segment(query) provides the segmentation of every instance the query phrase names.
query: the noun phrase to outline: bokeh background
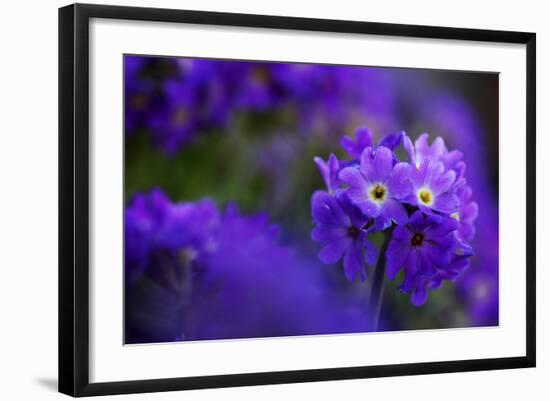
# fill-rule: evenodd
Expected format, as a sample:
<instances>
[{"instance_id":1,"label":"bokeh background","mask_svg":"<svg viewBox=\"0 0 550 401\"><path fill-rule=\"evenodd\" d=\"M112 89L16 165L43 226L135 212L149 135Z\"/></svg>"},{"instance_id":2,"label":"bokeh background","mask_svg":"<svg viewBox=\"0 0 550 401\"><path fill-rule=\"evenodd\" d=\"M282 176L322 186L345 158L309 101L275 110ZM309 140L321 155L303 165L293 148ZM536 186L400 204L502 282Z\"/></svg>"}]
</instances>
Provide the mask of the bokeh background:
<instances>
[{"instance_id":1,"label":"bokeh background","mask_svg":"<svg viewBox=\"0 0 550 401\"><path fill-rule=\"evenodd\" d=\"M468 270L457 281L432 292L424 307L411 306L407 295L397 291L398 282L387 281L382 306L380 330L414 330L498 325L498 74L416 69L255 62L127 55L124 60L125 104L125 207L132 212L140 199L157 199L147 215L152 225L140 241L126 234L125 342L129 343L367 332L369 281L348 283L340 265L328 266L317 261L318 244L311 241L310 196L324 185L312 158L316 156L327 157L330 152L344 158L339 142L343 135L353 135L359 127L369 127L376 138L404 129L413 140L423 132L443 137L449 149L461 149L467 164L466 175L479 208L476 237L472 244L476 253ZM177 291L164 278L159 279L158 271L178 260L178 244L163 250L163 257L141 257L138 270L129 248L158 247L157 236L180 233L201 222L180 221L178 231L165 230L174 203L184 202L194 205L207 198L218 212L225 252L205 261L186 262L185 290ZM265 234L276 224L278 235ZM261 241L246 241L246 237L266 239Z\"/></svg>"}]
</instances>

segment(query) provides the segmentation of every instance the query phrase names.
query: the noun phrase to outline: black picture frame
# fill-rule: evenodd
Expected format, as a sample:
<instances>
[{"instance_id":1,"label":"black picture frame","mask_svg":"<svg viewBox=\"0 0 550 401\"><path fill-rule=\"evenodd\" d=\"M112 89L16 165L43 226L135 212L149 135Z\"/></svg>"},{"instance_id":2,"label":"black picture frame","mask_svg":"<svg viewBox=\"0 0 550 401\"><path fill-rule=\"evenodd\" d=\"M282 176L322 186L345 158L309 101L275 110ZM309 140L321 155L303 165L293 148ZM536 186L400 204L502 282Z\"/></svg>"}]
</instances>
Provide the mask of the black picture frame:
<instances>
[{"instance_id":1,"label":"black picture frame","mask_svg":"<svg viewBox=\"0 0 550 401\"><path fill-rule=\"evenodd\" d=\"M536 169L536 34L532 33L334 20L163 9L79 4L59 8L59 391L72 396L93 396L98 395L164 391L348 379L534 367L536 363L535 277L536 273ZM89 380L89 172L89 70L89 24L91 18L169 22L212 25L394 36L524 44L526 48L526 142L527 160L526 277L526 356L515 357L388 365L222 375L94 383Z\"/></svg>"}]
</instances>

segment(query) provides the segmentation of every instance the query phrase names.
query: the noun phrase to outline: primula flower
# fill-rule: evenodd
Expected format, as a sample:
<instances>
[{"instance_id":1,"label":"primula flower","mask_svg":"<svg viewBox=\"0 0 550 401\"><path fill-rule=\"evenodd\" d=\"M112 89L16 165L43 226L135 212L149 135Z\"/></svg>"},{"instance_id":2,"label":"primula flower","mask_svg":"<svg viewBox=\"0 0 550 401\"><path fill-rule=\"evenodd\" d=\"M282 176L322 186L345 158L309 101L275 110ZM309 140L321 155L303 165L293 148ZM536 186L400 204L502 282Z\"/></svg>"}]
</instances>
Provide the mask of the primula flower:
<instances>
[{"instance_id":1,"label":"primula flower","mask_svg":"<svg viewBox=\"0 0 550 401\"><path fill-rule=\"evenodd\" d=\"M398 163L394 165L393 153L388 147L380 146L375 151L368 147L362 153L359 167L346 167L339 173L339 178L350 187L345 191L351 201L356 205L369 217L374 218L377 229L386 229L393 221L400 225L405 224L408 218L405 208L400 201L411 194L412 187L409 177L411 169L407 163Z\"/></svg>"},{"instance_id":2,"label":"primula flower","mask_svg":"<svg viewBox=\"0 0 550 401\"><path fill-rule=\"evenodd\" d=\"M431 279L435 277L438 272L449 268L453 259L453 250L457 245L452 232L457 228L458 224L455 219L448 217L441 220L417 211L411 217L406 225L396 227L393 232L392 239L386 252L388 277L393 280L402 268L404 272L404 279L399 288L402 292L411 293L411 302L417 306L424 304L428 296L428 286Z\"/></svg>"},{"instance_id":3,"label":"primula flower","mask_svg":"<svg viewBox=\"0 0 550 401\"><path fill-rule=\"evenodd\" d=\"M312 232L312 239L323 244L323 248L319 254L319 258L323 263L330 264L336 263L343 257L345 275L349 281L353 281L357 275L361 273L361 279L365 279L365 272L363 268L365 259L370 265L375 263L377 251L375 245L366 239L368 218L362 214L360 210L354 206L344 194L336 197L322 191L317 191L312 198L312 213L316 226Z\"/></svg>"},{"instance_id":4,"label":"primula flower","mask_svg":"<svg viewBox=\"0 0 550 401\"><path fill-rule=\"evenodd\" d=\"M429 159L424 159L418 168L413 168L410 175L414 188L411 194L406 198L406 202L416 206L425 213L433 215L433 211L448 214L456 212L460 204L459 199L453 191L453 185L456 179L456 173L452 170L445 171L445 168L442 162L436 162Z\"/></svg>"},{"instance_id":5,"label":"primula flower","mask_svg":"<svg viewBox=\"0 0 550 401\"><path fill-rule=\"evenodd\" d=\"M387 249L376 264L377 269L386 269L386 273L392 280L402 268L405 277L399 288L402 292L411 293L411 302L418 306L425 303L430 289L440 288L444 280L453 281L467 268L474 253L470 244L475 232L474 222L478 213L477 203L470 200L472 192L466 181L466 166L460 151L448 151L442 138L437 137L430 146L427 134L421 135L414 144L403 131L385 136L377 146L373 145L370 131L361 128L356 134L356 140L349 137L342 138L341 145L353 160L338 160L331 154L328 162L315 158L329 191L337 197L315 193L312 204L317 225L313 233L313 239L324 243L325 247L318 256L321 260L331 264L338 261L346 249L351 249L350 254L360 255L360 243L368 254L370 249L366 239L369 234L378 231L385 231L385 242L382 248ZM362 212L357 223L351 224L349 218L344 219L345 210ZM395 151L402 144L409 157L409 162L400 162ZM362 266L348 265L345 261L346 275L351 279ZM325 222L319 221L320 213L330 216L332 229L328 230ZM361 242L355 236L358 232L361 237ZM372 301L376 305L376 294ZM349 204L341 204L345 199Z\"/></svg>"}]
</instances>

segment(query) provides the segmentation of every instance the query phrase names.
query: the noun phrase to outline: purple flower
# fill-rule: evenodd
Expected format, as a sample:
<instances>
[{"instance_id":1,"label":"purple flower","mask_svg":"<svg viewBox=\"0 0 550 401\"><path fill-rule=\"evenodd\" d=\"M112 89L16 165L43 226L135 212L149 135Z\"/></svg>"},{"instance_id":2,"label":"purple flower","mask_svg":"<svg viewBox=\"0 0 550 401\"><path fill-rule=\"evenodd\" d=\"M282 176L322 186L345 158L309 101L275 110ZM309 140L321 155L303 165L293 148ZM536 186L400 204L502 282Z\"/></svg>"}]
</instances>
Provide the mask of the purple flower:
<instances>
[{"instance_id":1,"label":"purple flower","mask_svg":"<svg viewBox=\"0 0 550 401\"><path fill-rule=\"evenodd\" d=\"M372 141L372 135L369 129L365 128L361 128L356 131L355 139L348 136L343 137L340 142L341 147L354 159L359 159L361 155L365 148L373 146Z\"/></svg>"},{"instance_id":2,"label":"purple flower","mask_svg":"<svg viewBox=\"0 0 550 401\"><path fill-rule=\"evenodd\" d=\"M436 212L444 213L448 214L456 212L460 204L459 199L453 191L453 185L456 179L456 173L452 170L445 170L444 164L441 162L424 159L418 168L413 168L410 175L414 188L412 192L406 199L407 202L418 207L423 212L429 214Z\"/></svg>"},{"instance_id":3,"label":"purple flower","mask_svg":"<svg viewBox=\"0 0 550 401\"><path fill-rule=\"evenodd\" d=\"M392 281L402 268L404 272L404 279L399 288L406 293L411 293L411 302L418 307L426 302L428 295L428 287L431 281L438 274L442 275L447 271L452 268L453 254L456 244L453 233L457 228L457 223L455 219L448 217L440 219L425 215L417 210L411 217L406 225L395 227L386 255L387 261L387 275Z\"/></svg>"},{"instance_id":4,"label":"purple flower","mask_svg":"<svg viewBox=\"0 0 550 401\"><path fill-rule=\"evenodd\" d=\"M199 124L197 111L198 105L197 91L192 88L187 81L170 80L165 83L164 88L166 100L166 106L162 108L151 116L149 125L158 143L160 143L167 152L172 154L176 152L182 144L188 142L192 137Z\"/></svg>"},{"instance_id":5,"label":"purple flower","mask_svg":"<svg viewBox=\"0 0 550 401\"><path fill-rule=\"evenodd\" d=\"M126 208L125 229L125 343L137 343L277 336L365 332L369 328L361 317L365 314L364 306L360 300L347 295L342 298L313 260L302 258L296 248L278 242L279 227L271 223L267 214L245 215L239 212L235 204L230 204L222 212L209 200L173 203L159 189L146 193L136 194Z\"/></svg>"},{"instance_id":6,"label":"purple flower","mask_svg":"<svg viewBox=\"0 0 550 401\"><path fill-rule=\"evenodd\" d=\"M209 200L204 200L193 203L183 203L173 204L161 190L154 190L149 193L136 195L127 208L125 214L125 248L126 268L128 277L144 272L157 262L156 253L161 250L180 256L184 254L193 260L211 250L213 229L220 225L220 215L214 203Z\"/></svg>"},{"instance_id":7,"label":"purple flower","mask_svg":"<svg viewBox=\"0 0 550 401\"><path fill-rule=\"evenodd\" d=\"M368 232L366 228L368 218L362 214L360 210L351 204L348 198L343 194L337 197L333 196L321 191L316 191L312 198L312 213L316 226L312 232L312 239L323 244L323 248L319 254L319 259L326 264L335 264L343 257L345 275L350 282L360 273L362 281L365 277L365 272L363 268L365 259L371 265L375 263L377 251L375 245L368 241L366 237Z\"/></svg>"},{"instance_id":8,"label":"purple flower","mask_svg":"<svg viewBox=\"0 0 550 401\"><path fill-rule=\"evenodd\" d=\"M336 156L332 152L329 156L328 161L325 162L322 158L318 157L314 157L314 161L318 167L318 168L326 186L327 190L330 194L334 194L336 190L340 184L340 180L338 177L340 167L339 162Z\"/></svg>"},{"instance_id":9,"label":"purple flower","mask_svg":"<svg viewBox=\"0 0 550 401\"><path fill-rule=\"evenodd\" d=\"M350 187L345 191L352 202L356 205L369 217L374 218L377 229L386 229L393 221L400 225L406 223L408 216L401 200L410 195L412 188L409 176L412 168L406 163L400 163L394 164L394 154L389 148L381 146L374 150L367 148L362 153L359 167L346 167L339 173L339 178Z\"/></svg>"}]
</instances>

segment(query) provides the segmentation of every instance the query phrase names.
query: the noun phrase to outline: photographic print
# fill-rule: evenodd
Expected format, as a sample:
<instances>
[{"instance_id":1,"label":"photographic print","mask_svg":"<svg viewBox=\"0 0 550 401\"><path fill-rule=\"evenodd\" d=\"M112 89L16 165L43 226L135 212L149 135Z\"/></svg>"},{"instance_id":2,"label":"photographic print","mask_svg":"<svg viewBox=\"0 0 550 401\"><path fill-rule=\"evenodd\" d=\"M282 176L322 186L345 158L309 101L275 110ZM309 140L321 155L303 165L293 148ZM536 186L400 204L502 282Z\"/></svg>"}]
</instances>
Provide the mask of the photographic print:
<instances>
[{"instance_id":1,"label":"photographic print","mask_svg":"<svg viewBox=\"0 0 550 401\"><path fill-rule=\"evenodd\" d=\"M499 73L461 71L152 56L124 54L124 343L129 344L364 333L371 332L499 326Z\"/></svg>"}]
</instances>

